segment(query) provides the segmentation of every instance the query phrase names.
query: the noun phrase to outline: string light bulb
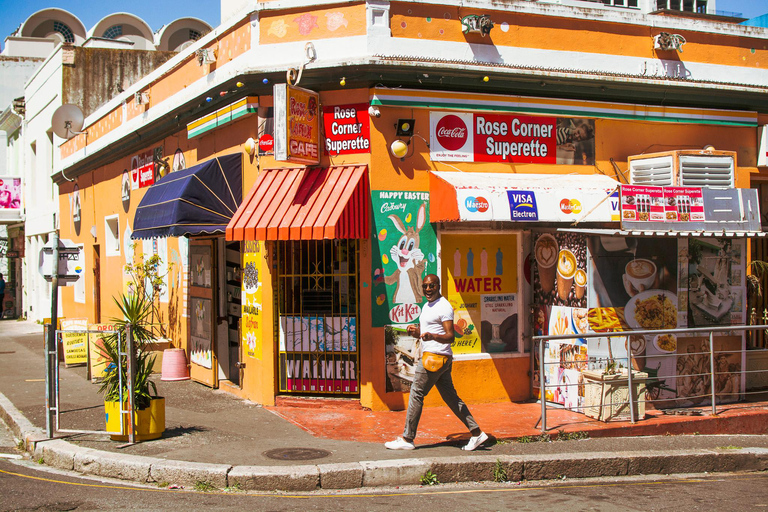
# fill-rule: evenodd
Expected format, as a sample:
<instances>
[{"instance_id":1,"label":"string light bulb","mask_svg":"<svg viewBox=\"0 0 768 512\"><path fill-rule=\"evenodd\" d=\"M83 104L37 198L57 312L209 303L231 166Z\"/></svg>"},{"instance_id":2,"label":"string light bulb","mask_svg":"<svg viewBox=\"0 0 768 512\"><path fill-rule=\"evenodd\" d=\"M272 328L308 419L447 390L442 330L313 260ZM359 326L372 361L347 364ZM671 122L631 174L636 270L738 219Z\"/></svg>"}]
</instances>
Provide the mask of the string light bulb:
<instances>
[{"instance_id":1,"label":"string light bulb","mask_svg":"<svg viewBox=\"0 0 768 512\"><path fill-rule=\"evenodd\" d=\"M264 78L262 81L265 85L269 83L269 79L268 78Z\"/></svg>"},{"instance_id":2,"label":"string light bulb","mask_svg":"<svg viewBox=\"0 0 768 512\"><path fill-rule=\"evenodd\" d=\"M236 83L236 87L241 88L244 86L244 83L239 81L239 82Z\"/></svg>"},{"instance_id":3,"label":"string light bulb","mask_svg":"<svg viewBox=\"0 0 768 512\"><path fill-rule=\"evenodd\" d=\"M346 85L346 81L345 77L342 77L339 83L340 85L340 86L344 87Z\"/></svg>"},{"instance_id":4,"label":"string light bulb","mask_svg":"<svg viewBox=\"0 0 768 512\"><path fill-rule=\"evenodd\" d=\"M484 76L483 79L484 82L488 82L489 80L489 76Z\"/></svg>"}]
</instances>

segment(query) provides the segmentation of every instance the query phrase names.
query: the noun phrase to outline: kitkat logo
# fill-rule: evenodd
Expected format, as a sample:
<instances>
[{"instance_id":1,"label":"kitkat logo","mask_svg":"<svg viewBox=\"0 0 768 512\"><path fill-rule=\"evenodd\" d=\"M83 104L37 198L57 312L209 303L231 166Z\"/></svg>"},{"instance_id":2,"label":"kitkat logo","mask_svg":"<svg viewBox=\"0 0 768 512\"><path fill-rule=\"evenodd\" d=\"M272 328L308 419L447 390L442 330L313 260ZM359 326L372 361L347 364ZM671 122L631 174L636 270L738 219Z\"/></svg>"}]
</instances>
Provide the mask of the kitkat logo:
<instances>
[{"instance_id":1,"label":"kitkat logo","mask_svg":"<svg viewBox=\"0 0 768 512\"><path fill-rule=\"evenodd\" d=\"M582 206L580 202L576 199L562 199L559 205L562 212L566 214L579 214L582 210Z\"/></svg>"},{"instance_id":2,"label":"kitkat logo","mask_svg":"<svg viewBox=\"0 0 768 512\"><path fill-rule=\"evenodd\" d=\"M489 202L483 197L467 197L465 201L465 206L468 211L473 213L477 212L482 213L486 212L489 208Z\"/></svg>"},{"instance_id":3,"label":"kitkat logo","mask_svg":"<svg viewBox=\"0 0 768 512\"><path fill-rule=\"evenodd\" d=\"M464 121L456 115L446 115L439 120L436 126L436 137L440 145L446 150L453 151L460 149L465 145L468 137L468 130Z\"/></svg>"}]
</instances>

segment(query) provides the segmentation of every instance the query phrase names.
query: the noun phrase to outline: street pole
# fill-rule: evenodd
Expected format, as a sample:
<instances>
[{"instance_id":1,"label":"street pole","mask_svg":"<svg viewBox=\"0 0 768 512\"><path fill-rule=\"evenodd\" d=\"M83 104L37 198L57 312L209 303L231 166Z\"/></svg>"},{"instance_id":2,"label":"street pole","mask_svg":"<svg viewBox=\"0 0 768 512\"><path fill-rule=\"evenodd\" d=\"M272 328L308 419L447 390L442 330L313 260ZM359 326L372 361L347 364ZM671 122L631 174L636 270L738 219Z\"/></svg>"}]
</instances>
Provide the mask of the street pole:
<instances>
[{"instance_id":1,"label":"street pole","mask_svg":"<svg viewBox=\"0 0 768 512\"><path fill-rule=\"evenodd\" d=\"M51 407L51 401L55 394L54 388L57 384L54 376L55 370L54 365L58 363L56 355L58 349L57 344L57 331L58 321L57 317L58 305L58 291L59 243L58 234L55 230L51 235L52 251L52 264L53 268L51 272L52 276L51 283L51 323L46 333L47 337L46 356L46 434L49 439L53 437L53 407Z\"/></svg>"},{"instance_id":2,"label":"street pole","mask_svg":"<svg viewBox=\"0 0 768 512\"><path fill-rule=\"evenodd\" d=\"M135 444L135 419L134 415L135 405L135 397L134 393L135 375L136 364L135 355L135 344L130 323L126 328L127 352L127 374L128 406L128 424L129 444Z\"/></svg>"}]
</instances>

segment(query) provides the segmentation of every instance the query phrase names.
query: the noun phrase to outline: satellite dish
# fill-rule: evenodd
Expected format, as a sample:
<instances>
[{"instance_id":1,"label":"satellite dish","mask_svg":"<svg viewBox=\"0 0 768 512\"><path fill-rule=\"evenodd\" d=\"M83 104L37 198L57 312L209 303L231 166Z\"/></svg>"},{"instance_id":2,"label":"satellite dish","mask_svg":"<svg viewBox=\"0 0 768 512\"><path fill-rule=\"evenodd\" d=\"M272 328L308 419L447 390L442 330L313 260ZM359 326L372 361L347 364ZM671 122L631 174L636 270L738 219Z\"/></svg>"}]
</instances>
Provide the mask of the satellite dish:
<instances>
[{"instance_id":1,"label":"satellite dish","mask_svg":"<svg viewBox=\"0 0 768 512\"><path fill-rule=\"evenodd\" d=\"M51 122L53 132L62 139L69 139L77 134L86 133L81 131L84 123L84 116L80 108L73 104L64 104L57 108L53 114Z\"/></svg>"}]
</instances>

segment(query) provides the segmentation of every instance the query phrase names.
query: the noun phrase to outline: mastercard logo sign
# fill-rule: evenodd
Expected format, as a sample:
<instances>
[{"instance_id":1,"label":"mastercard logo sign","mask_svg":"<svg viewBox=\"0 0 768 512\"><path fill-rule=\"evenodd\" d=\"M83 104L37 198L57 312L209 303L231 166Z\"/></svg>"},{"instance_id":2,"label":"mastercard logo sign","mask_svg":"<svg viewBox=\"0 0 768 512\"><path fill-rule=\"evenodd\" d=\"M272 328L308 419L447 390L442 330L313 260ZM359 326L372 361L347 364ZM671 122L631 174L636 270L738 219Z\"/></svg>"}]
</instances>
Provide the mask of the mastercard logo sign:
<instances>
[{"instance_id":1,"label":"mastercard logo sign","mask_svg":"<svg viewBox=\"0 0 768 512\"><path fill-rule=\"evenodd\" d=\"M582 206L580 202L576 199L562 199L559 205L562 212L566 214L578 214L582 212Z\"/></svg>"},{"instance_id":2,"label":"mastercard logo sign","mask_svg":"<svg viewBox=\"0 0 768 512\"><path fill-rule=\"evenodd\" d=\"M485 198L480 196L476 197L466 197L465 203L465 207L469 212L476 213L476 212L483 213L489 210L489 202Z\"/></svg>"}]
</instances>

